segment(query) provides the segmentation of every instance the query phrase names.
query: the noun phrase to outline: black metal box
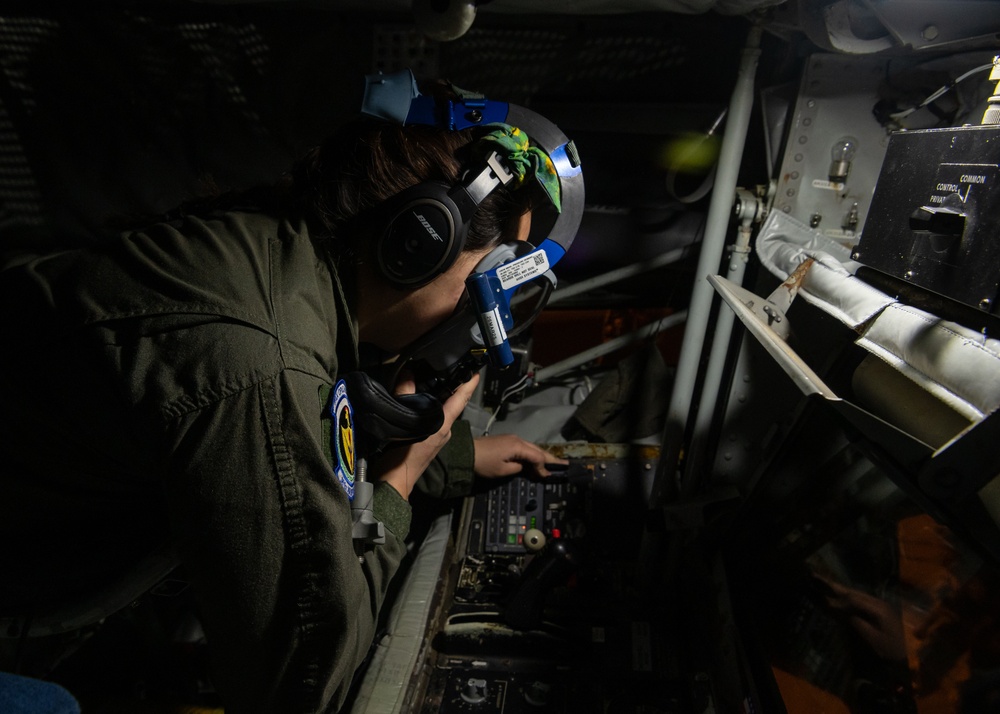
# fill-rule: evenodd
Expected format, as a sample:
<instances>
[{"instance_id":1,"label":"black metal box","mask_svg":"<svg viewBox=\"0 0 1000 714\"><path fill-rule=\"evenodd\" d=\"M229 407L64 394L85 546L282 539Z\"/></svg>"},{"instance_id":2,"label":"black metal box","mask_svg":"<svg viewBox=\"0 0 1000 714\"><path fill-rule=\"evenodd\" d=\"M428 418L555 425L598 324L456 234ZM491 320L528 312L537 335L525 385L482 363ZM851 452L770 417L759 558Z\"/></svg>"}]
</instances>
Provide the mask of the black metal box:
<instances>
[{"instance_id":1,"label":"black metal box","mask_svg":"<svg viewBox=\"0 0 1000 714\"><path fill-rule=\"evenodd\" d=\"M897 132L891 136L863 231L854 254L855 259L871 268L990 313L997 313L1000 284L1000 126L970 126L966 127Z\"/></svg>"}]
</instances>

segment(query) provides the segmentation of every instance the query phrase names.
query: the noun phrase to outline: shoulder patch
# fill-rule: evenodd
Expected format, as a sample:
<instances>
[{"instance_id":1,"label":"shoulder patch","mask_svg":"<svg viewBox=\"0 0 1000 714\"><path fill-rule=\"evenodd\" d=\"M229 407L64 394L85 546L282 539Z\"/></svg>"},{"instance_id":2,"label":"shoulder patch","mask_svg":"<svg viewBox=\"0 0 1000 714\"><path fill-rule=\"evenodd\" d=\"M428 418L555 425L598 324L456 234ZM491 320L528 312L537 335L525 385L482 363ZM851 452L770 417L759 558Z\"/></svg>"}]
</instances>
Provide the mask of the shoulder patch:
<instances>
[{"instance_id":1,"label":"shoulder patch","mask_svg":"<svg viewBox=\"0 0 1000 714\"><path fill-rule=\"evenodd\" d=\"M339 380L332 390L321 390L321 398L326 391L324 421L328 421L324 430L324 440L335 475L350 500L354 499L356 459L353 409L348 396L345 381Z\"/></svg>"}]
</instances>

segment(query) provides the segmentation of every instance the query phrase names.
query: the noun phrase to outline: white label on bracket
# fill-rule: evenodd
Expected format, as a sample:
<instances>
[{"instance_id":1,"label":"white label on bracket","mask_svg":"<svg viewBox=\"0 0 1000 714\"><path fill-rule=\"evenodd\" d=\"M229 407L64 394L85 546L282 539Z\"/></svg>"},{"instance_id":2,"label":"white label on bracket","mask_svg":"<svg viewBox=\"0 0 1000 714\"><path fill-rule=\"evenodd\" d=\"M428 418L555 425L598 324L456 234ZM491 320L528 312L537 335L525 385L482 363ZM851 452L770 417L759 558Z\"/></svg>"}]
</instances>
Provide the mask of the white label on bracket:
<instances>
[{"instance_id":1,"label":"white label on bracket","mask_svg":"<svg viewBox=\"0 0 1000 714\"><path fill-rule=\"evenodd\" d=\"M845 184L841 182L834 182L824 179L816 179L812 181L812 186L815 188L839 191L845 188Z\"/></svg>"},{"instance_id":2,"label":"white label on bracket","mask_svg":"<svg viewBox=\"0 0 1000 714\"><path fill-rule=\"evenodd\" d=\"M539 250L519 259L503 265L496 269L502 288L506 290L532 279L549 270L549 264L547 256L544 250Z\"/></svg>"},{"instance_id":3,"label":"white label on bracket","mask_svg":"<svg viewBox=\"0 0 1000 714\"><path fill-rule=\"evenodd\" d=\"M486 333L483 338L488 346L497 346L503 343L507 338L501 319L499 311L499 307L494 307L493 311L488 313L481 313L481 325L486 328Z\"/></svg>"}]
</instances>

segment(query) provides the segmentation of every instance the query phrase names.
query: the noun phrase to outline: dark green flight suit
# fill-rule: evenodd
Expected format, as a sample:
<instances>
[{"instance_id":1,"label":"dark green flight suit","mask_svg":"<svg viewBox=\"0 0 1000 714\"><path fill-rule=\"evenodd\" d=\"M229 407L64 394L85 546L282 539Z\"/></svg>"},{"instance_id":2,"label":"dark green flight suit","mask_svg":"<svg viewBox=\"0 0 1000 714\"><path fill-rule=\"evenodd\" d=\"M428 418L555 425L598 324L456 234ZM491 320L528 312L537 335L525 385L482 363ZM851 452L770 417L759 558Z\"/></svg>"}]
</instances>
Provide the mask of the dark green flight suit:
<instances>
[{"instance_id":1,"label":"dark green flight suit","mask_svg":"<svg viewBox=\"0 0 1000 714\"><path fill-rule=\"evenodd\" d=\"M169 537L174 541L202 604L203 625L218 666L218 683L229 714L252 712L308 713L334 711L343 703L352 675L369 648L388 583L404 555L411 508L390 485L376 485L374 514L385 523L389 536L359 563L352 540L350 504L323 449L324 409L320 394L341 374L358 368L357 327L350 314L354 288L326 252L311 239L306 224L249 212L232 212L173 225L161 224L92 251L72 251L21 261L0 273L3 321L0 480L0 605L3 614L43 612L98 585ZM467 429L456 426L452 442L424 477L430 489L455 495L472 481L472 441ZM451 484L443 481L446 460Z\"/></svg>"}]
</instances>

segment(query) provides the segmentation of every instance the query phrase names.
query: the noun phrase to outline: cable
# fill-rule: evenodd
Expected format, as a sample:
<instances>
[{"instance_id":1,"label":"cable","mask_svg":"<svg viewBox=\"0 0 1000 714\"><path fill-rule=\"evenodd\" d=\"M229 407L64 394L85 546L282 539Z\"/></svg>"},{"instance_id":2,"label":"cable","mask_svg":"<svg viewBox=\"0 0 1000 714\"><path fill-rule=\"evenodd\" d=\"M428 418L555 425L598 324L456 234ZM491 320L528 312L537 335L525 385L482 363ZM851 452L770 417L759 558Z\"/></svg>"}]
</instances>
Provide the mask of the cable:
<instances>
[{"instance_id":1,"label":"cable","mask_svg":"<svg viewBox=\"0 0 1000 714\"><path fill-rule=\"evenodd\" d=\"M593 385L592 381L588 375L584 374L583 376L584 384L575 384L570 390L568 401L572 406L577 406L585 400L593 391ZM586 392L580 402L575 401L575 396L577 389L585 388Z\"/></svg>"},{"instance_id":2,"label":"cable","mask_svg":"<svg viewBox=\"0 0 1000 714\"><path fill-rule=\"evenodd\" d=\"M889 114L890 119L897 121L906 117L936 100L960 83L969 77L977 73L988 70L993 69L993 64L990 63L979 66L968 71L961 75L952 82L941 87L926 98L919 104L902 111Z\"/></svg>"},{"instance_id":3,"label":"cable","mask_svg":"<svg viewBox=\"0 0 1000 714\"><path fill-rule=\"evenodd\" d=\"M482 435L486 437L496 420L506 400L513 396L517 393L531 386L534 373L533 371L529 371L516 382L505 389L502 393L499 401L496 407L483 430Z\"/></svg>"},{"instance_id":4,"label":"cable","mask_svg":"<svg viewBox=\"0 0 1000 714\"><path fill-rule=\"evenodd\" d=\"M665 180L665 186L668 194L673 198L683 204L690 204L702 199L711 191L714 185L717 163L716 159L704 177L700 185L687 195L682 196L677 194L676 187L676 182L678 171L678 165L682 165L696 156L703 149L703 145L714 137L719 127L727 114L728 108L724 108L717 117L708 131L685 142L668 171Z\"/></svg>"}]
</instances>

